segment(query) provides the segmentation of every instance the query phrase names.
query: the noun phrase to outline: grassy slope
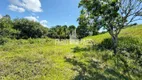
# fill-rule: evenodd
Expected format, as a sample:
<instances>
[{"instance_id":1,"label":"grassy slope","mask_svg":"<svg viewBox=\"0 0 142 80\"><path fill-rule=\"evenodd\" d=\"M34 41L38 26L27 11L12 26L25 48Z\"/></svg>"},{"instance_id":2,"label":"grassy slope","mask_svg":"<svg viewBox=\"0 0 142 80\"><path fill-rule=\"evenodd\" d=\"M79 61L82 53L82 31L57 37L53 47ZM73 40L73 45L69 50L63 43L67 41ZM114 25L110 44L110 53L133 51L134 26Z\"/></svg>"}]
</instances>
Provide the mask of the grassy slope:
<instances>
[{"instance_id":1,"label":"grassy slope","mask_svg":"<svg viewBox=\"0 0 142 80\"><path fill-rule=\"evenodd\" d=\"M119 33L119 37L128 37L141 38L142 40L142 25L136 25L138 26L133 26L122 30L120 34ZM95 36L91 36L84 38L87 39L92 39L97 43L101 43L104 39L109 38L110 38L110 35L108 33L104 33L106 34L103 34Z\"/></svg>"},{"instance_id":2,"label":"grassy slope","mask_svg":"<svg viewBox=\"0 0 142 80\"><path fill-rule=\"evenodd\" d=\"M116 65L114 61L117 58L112 58L113 52L110 50L106 49L104 50L96 48L96 46L92 47L88 46L82 46L78 48L76 48L76 52L75 56L79 59L78 61L79 65L80 63L84 65L85 65L86 73L90 74L89 76L85 76L85 79L92 80L94 80L96 77L96 80L100 79L103 80L129 80L131 78L133 80L138 80L142 78L140 76L138 77L133 74L129 74L131 75L131 77L127 77L130 75L126 74L123 74L122 72L122 68L124 67L121 62L120 65L118 65L120 69L115 69ZM134 56L137 52L136 48L137 49L141 51L138 52L142 53L142 25L137 25L139 26L135 26L127 28L122 30L119 36L119 42L118 47L123 49L125 48L132 51L133 54L134 52ZM111 38L109 34L108 33L104 33L106 34L103 34L95 36L90 36L83 39L92 39L94 42L94 44L99 45L103 43L105 39L109 39L110 42ZM127 63L131 62L130 63L129 65L134 67L136 65L135 61L133 64L133 60L135 59L126 59ZM97 64L92 64L96 66L94 69L94 66L91 65L92 61L93 62L97 62ZM106 41L105 44L104 44L100 46L108 45L106 46L111 46L111 44L106 44ZM93 73L93 74L93 76L90 77L92 74L92 73L88 72L90 71L90 68ZM84 70L84 67L78 65L76 66L80 66L80 68ZM142 70L141 67L138 69ZM140 74L141 76L141 73L137 73ZM73 60L77 61L74 59L73 59ZM99 69L98 67L98 65L99 65ZM73 63L72 61L71 63ZM95 72L97 73L94 73Z\"/></svg>"},{"instance_id":3,"label":"grassy slope","mask_svg":"<svg viewBox=\"0 0 142 80\"><path fill-rule=\"evenodd\" d=\"M76 45L69 45L71 44L65 45L59 45L58 43L56 46L54 40L46 39L38 39L34 40L31 39L27 40L16 40L10 41L6 44L2 46L0 46L0 80L2 79L5 80L20 80L24 79L28 80L69 80L77 77L77 73L71 69L74 67L71 63L66 62L65 58L64 57L72 54L79 58L76 58L83 61L85 59L81 59L83 58L87 59L91 57L94 57L94 59L101 60L102 56L100 56L101 53L105 53L103 55L108 52L113 53L110 51L106 51L98 52L95 50L79 49L78 48L74 55L73 49L74 50L76 50L74 47L76 47ZM142 25L141 25L137 27L133 27L122 30L120 37L128 37L128 36L132 37L136 37L141 43L142 41ZM84 39L92 39L94 40L96 44L101 43L105 38L109 38L110 37L108 33L104 34L103 34L96 36L91 36ZM85 47L87 46L81 45L77 45L80 47ZM110 62L110 64L106 62L105 64L112 65ZM61 44L65 42L60 42ZM85 52L85 56L84 54Z\"/></svg>"}]
</instances>

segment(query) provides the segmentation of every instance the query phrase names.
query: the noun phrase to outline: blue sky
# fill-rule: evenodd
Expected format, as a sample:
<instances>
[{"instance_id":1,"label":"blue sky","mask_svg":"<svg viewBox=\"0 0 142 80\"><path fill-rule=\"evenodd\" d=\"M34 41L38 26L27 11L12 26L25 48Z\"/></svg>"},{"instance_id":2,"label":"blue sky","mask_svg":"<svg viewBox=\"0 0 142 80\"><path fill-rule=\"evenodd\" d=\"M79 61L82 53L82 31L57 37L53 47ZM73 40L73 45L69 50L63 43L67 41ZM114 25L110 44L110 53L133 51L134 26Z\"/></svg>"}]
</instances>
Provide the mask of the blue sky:
<instances>
[{"instance_id":1,"label":"blue sky","mask_svg":"<svg viewBox=\"0 0 142 80\"><path fill-rule=\"evenodd\" d=\"M3 0L2 2L1 0L0 7L0 18L5 15L8 14L10 15L12 19L17 18L25 18L36 21L40 22L43 26L49 27L49 28L56 25L73 25L78 26L77 18L79 17L80 13L80 9L78 8L78 4L80 0ZM138 24L142 24L142 21L137 21Z\"/></svg>"},{"instance_id":2,"label":"blue sky","mask_svg":"<svg viewBox=\"0 0 142 80\"><path fill-rule=\"evenodd\" d=\"M80 12L80 9L78 8L78 4L80 0L3 0L0 4L0 16L4 16L4 15L8 14L10 15L12 19L17 18L26 18L32 20L38 21L39 22L45 26L50 27L57 25L76 25L77 27L78 23L77 21L76 21L79 16Z\"/></svg>"}]
</instances>

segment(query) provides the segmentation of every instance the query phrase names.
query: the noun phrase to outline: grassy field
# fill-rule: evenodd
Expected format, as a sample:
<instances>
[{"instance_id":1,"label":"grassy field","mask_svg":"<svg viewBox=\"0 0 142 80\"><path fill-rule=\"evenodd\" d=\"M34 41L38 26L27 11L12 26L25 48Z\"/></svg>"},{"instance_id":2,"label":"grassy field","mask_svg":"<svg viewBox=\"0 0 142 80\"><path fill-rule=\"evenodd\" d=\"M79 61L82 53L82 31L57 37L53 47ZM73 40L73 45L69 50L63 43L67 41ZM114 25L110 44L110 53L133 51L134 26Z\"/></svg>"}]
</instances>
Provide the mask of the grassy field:
<instances>
[{"instance_id":1,"label":"grassy field","mask_svg":"<svg viewBox=\"0 0 142 80\"><path fill-rule=\"evenodd\" d=\"M83 39L92 39L93 41L93 45L72 44L65 44L64 45L65 41L62 41L58 44L56 44L56 41L48 38L42 39L38 39L18 40L10 40L5 44L0 46L0 80L74 80L72 79L78 80L82 79L89 80L124 80L133 79L138 80L142 78L141 73L138 73L138 75L136 75L132 73L128 74L124 74L122 68L117 67L117 69L116 70L116 65L114 61L115 58L112 57L113 54L111 49L109 49L111 45L109 44L110 42L110 37L108 33L107 33L95 36L90 36ZM126 48L130 49L132 45L137 47L142 53L142 25L132 27L122 30L122 31L119 36L119 47ZM138 52L132 51L132 53L136 53ZM140 71L142 68L140 67L139 67Z\"/></svg>"}]
</instances>

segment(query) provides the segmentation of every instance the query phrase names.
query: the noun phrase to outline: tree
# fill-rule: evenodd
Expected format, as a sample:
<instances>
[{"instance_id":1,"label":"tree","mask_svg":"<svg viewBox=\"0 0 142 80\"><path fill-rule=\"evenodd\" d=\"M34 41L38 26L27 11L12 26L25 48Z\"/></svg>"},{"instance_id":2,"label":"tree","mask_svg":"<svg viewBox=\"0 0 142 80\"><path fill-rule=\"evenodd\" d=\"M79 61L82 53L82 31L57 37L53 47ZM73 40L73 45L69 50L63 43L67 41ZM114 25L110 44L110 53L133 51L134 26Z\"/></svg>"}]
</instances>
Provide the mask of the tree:
<instances>
[{"instance_id":1,"label":"tree","mask_svg":"<svg viewBox=\"0 0 142 80\"><path fill-rule=\"evenodd\" d=\"M63 25L62 28L62 38L64 39L69 38L69 35L68 32L69 34L68 27L67 25Z\"/></svg>"},{"instance_id":2,"label":"tree","mask_svg":"<svg viewBox=\"0 0 142 80\"><path fill-rule=\"evenodd\" d=\"M66 25L60 26L62 25L56 25L56 26L49 29L48 37L55 38L57 38L61 40L62 39L69 39L69 34L71 34L74 29L75 31L76 27L73 25L69 26L69 27Z\"/></svg>"},{"instance_id":3,"label":"tree","mask_svg":"<svg viewBox=\"0 0 142 80\"><path fill-rule=\"evenodd\" d=\"M68 27L66 25L62 26L60 25L56 25L56 26L49 29L49 33L48 36L52 38L57 38L61 40L62 39L64 39L68 37L68 29L67 31Z\"/></svg>"},{"instance_id":4,"label":"tree","mask_svg":"<svg viewBox=\"0 0 142 80\"><path fill-rule=\"evenodd\" d=\"M61 25L58 25L54 28L56 28L57 36L61 41L62 36L61 38L61 36L63 32L62 31Z\"/></svg>"},{"instance_id":5,"label":"tree","mask_svg":"<svg viewBox=\"0 0 142 80\"><path fill-rule=\"evenodd\" d=\"M87 10L83 9L81 11L81 14L77 20L79 23L79 25L77 29L77 33L79 38L82 38L88 36L91 32L92 34L93 35L97 35L100 28L96 26L96 23L91 23L90 24L91 20L90 21L87 13Z\"/></svg>"},{"instance_id":6,"label":"tree","mask_svg":"<svg viewBox=\"0 0 142 80\"><path fill-rule=\"evenodd\" d=\"M0 37L3 38L15 38L17 35L19 31L15 29L14 28L12 20L10 19L10 15L9 17L4 17L0 19Z\"/></svg>"},{"instance_id":7,"label":"tree","mask_svg":"<svg viewBox=\"0 0 142 80\"><path fill-rule=\"evenodd\" d=\"M79 39L83 38L89 35L89 31L86 26L78 26L77 29L77 35Z\"/></svg>"},{"instance_id":8,"label":"tree","mask_svg":"<svg viewBox=\"0 0 142 80\"><path fill-rule=\"evenodd\" d=\"M73 25L71 25L68 27L69 33L69 34L73 34L71 33L77 28Z\"/></svg>"},{"instance_id":9,"label":"tree","mask_svg":"<svg viewBox=\"0 0 142 80\"><path fill-rule=\"evenodd\" d=\"M14 22L14 27L15 29L20 31L20 32L17 38L19 39L20 38L26 39L29 38L40 38L46 36L48 31L47 28L43 27L40 23L32 21L25 19L15 19Z\"/></svg>"},{"instance_id":10,"label":"tree","mask_svg":"<svg viewBox=\"0 0 142 80\"><path fill-rule=\"evenodd\" d=\"M56 37L57 35L56 29L57 28L53 27L49 29L48 33L48 37L53 38L58 38Z\"/></svg>"},{"instance_id":11,"label":"tree","mask_svg":"<svg viewBox=\"0 0 142 80\"><path fill-rule=\"evenodd\" d=\"M78 38L82 38L88 36L89 34L89 26L90 24L88 22L88 17L87 16L89 15L85 14L88 12L86 10L82 9L80 13L81 13L81 14L77 20L79 22L79 26L77 28L77 32Z\"/></svg>"},{"instance_id":12,"label":"tree","mask_svg":"<svg viewBox=\"0 0 142 80\"><path fill-rule=\"evenodd\" d=\"M87 14L88 23L86 24L94 24L98 26L96 27L103 27L108 31L112 38L113 46L113 50L115 55L117 52L118 36L120 32L122 29L123 28L128 25L135 21L140 20L142 20L141 14L142 12L142 0L81 0L79 4L79 7L83 7L83 10L86 10L86 12L81 14L81 15L83 14Z\"/></svg>"}]
</instances>

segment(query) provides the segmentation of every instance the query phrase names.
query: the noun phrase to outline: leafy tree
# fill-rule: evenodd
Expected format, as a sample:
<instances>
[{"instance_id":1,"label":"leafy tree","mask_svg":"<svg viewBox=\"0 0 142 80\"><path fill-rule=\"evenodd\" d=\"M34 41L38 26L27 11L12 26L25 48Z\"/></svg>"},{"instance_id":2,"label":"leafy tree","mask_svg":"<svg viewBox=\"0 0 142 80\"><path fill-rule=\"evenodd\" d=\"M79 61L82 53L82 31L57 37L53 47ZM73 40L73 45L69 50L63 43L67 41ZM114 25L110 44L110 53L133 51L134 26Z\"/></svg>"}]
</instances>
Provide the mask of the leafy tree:
<instances>
[{"instance_id":1,"label":"leafy tree","mask_svg":"<svg viewBox=\"0 0 142 80\"><path fill-rule=\"evenodd\" d=\"M14 29L13 23L11 19L10 20L10 16L8 17L4 17L0 19L0 37L3 38L3 37L6 38L15 38L18 32L16 29Z\"/></svg>"},{"instance_id":2,"label":"leafy tree","mask_svg":"<svg viewBox=\"0 0 142 80\"><path fill-rule=\"evenodd\" d=\"M73 25L69 26L69 27L66 25L60 26L62 25L56 25L56 26L49 29L48 37L52 38L65 39L69 39L69 35L73 32L72 31L76 29L77 28Z\"/></svg>"},{"instance_id":3,"label":"leafy tree","mask_svg":"<svg viewBox=\"0 0 142 80\"><path fill-rule=\"evenodd\" d=\"M77 28L73 25L70 25L68 29L69 30L69 34L73 34L71 33Z\"/></svg>"},{"instance_id":4,"label":"leafy tree","mask_svg":"<svg viewBox=\"0 0 142 80\"><path fill-rule=\"evenodd\" d=\"M89 31L86 26L78 26L77 29L77 35L79 39L83 38L89 35Z\"/></svg>"},{"instance_id":5,"label":"leafy tree","mask_svg":"<svg viewBox=\"0 0 142 80\"><path fill-rule=\"evenodd\" d=\"M82 8L81 13L80 17L76 20L79 22L79 26L77 28L77 32L78 38L82 38L88 36L89 34L89 25L91 24L88 24L88 20L86 12L87 11L83 9Z\"/></svg>"},{"instance_id":6,"label":"leafy tree","mask_svg":"<svg viewBox=\"0 0 142 80\"><path fill-rule=\"evenodd\" d=\"M58 25L54 28L56 28L57 36L60 40L62 37L61 35L63 34L61 25Z\"/></svg>"},{"instance_id":7,"label":"leafy tree","mask_svg":"<svg viewBox=\"0 0 142 80\"><path fill-rule=\"evenodd\" d=\"M18 34L18 38L24 38L22 39L33 38L39 38L43 37L47 35L47 30L48 32L47 28L43 27L40 23L32 21L30 21L26 19L15 19L14 22L14 28L20 31L19 36Z\"/></svg>"},{"instance_id":8,"label":"leafy tree","mask_svg":"<svg viewBox=\"0 0 142 80\"><path fill-rule=\"evenodd\" d=\"M48 36L52 38L56 38L61 39L65 36L64 30L65 32L66 26L62 27L61 25L55 25L57 26L53 27L49 30L49 32Z\"/></svg>"},{"instance_id":9,"label":"leafy tree","mask_svg":"<svg viewBox=\"0 0 142 80\"><path fill-rule=\"evenodd\" d=\"M68 32L69 34L68 27L67 25L64 25L60 28L62 28L62 38L64 39L69 38L69 35Z\"/></svg>"},{"instance_id":10,"label":"leafy tree","mask_svg":"<svg viewBox=\"0 0 142 80\"><path fill-rule=\"evenodd\" d=\"M88 21L87 21L88 23L84 22L87 24L94 24L98 26L96 27L103 27L108 31L112 38L113 46L113 50L115 55L117 52L118 36L123 27L126 26L135 21L140 20L142 19L141 15L142 11L142 1L140 0L81 0L79 4L79 7L83 7L83 10L86 10L82 13L81 14L81 18L83 14L83 18L84 18L84 14L88 15L86 16L85 17L87 17Z\"/></svg>"},{"instance_id":11,"label":"leafy tree","mask_svg":"<svg viewBox=\"0 0 142 80\"><path fill-rule=\"evenodd\" d=\"M48 37L53 38L58 38L56 37L57 35L56 28L53 27L49 29L48 33Z\"/></svg>"},{"instance_id":12,"label":"leafy tree","mask_svg":"<svg viewBox=\"0 0 142 80\"><path fill-rule=\"evenodd\" d=\"M89 32L94 33L91 35L95 35L99 33L98 32L100 28L96 26L96 23L91 23L90 24L91 20L89 20L87 12L85 9L82 9L81 12L81 14L77 20L79 23L79 25L77 29L77 33L79 38L82 38L87 36L91 33Z\"/></svg>"}]
</instances>

